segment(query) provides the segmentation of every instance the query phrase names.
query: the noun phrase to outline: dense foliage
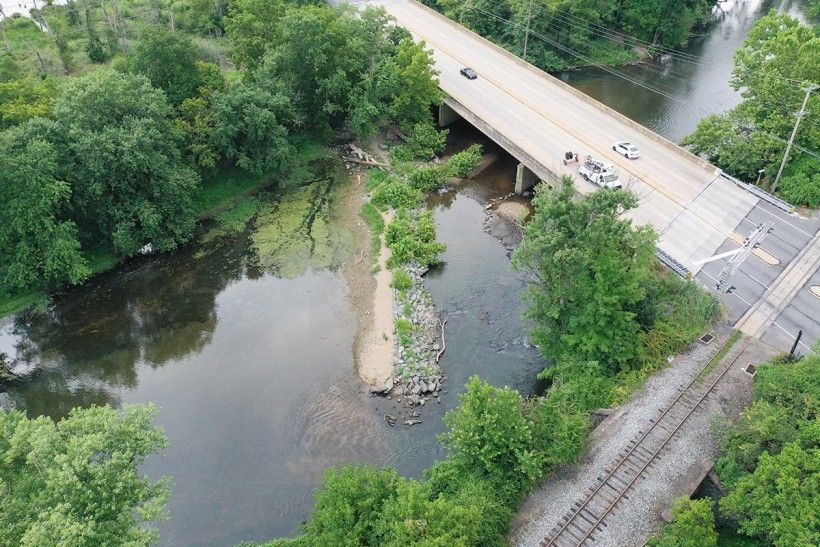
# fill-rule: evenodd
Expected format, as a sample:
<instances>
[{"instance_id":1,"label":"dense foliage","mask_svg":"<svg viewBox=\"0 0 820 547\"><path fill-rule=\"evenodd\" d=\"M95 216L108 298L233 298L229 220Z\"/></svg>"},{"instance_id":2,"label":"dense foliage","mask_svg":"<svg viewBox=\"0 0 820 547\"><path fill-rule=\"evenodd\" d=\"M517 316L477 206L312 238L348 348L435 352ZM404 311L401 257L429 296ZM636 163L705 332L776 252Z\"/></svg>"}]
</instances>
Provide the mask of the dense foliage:
<instances>
[{"instance_id":1,"label":"dense foliage","mask_svg":"<svg viewBox=\"0 0 820 547\"><path fill-rule=\"evenodd\" d=\"M45 416L28 420L22 412L0 410L0 544L9 546L76 545L148 545L157 540L156 529L146 526L148 521L163 517L170 492L167 480L152 482L137 469L147 456L165 448L165 434L151 423L154 412L151 406L126 406L120 412L104 406L72 410L68 417L56 422Z\"/></svg>"},{"instance_id":2,"label":"dense foliage","mask_svg":"<svg viewBox=\"0 0 820 547\"><path fill-rule=\"evenodd\" d=\"M715 521L711 500L707 499L692 500L688 498L679 498L674 502L672 514L673 521L663 528L660 537L652 539L646 544L650 547L716 547L718 543L718 535L715 529Z\"/></svg>"},{"instance_id":3,"label":"dense foliage","mask_svg":"<svg viewBox=\"0 0 820 547\"><path fill-rule=\"evenodd\" d=\"M536 212L525 228L525 238L513 257L513 266L527 273L531 283L528 289L529 315L536 321L532 336L547 357L558 360L574 357L584 360L599 361L615 372L629 367L639 361L639 325L637 307L646 297L645 284L652 274L656 236L649 226L633 228L631 221L620 217L623 213L637 205L637 197L626 191L599 191L574 199L574 189L570 180L565 178L556 190L544 190L540 186L533 201Z\"/></svg>"},{"instance_id":4,"label":"dense foliage","mask_svg":"<svg viewBox=\"0 0 820 547\"><path fill-rule=\"evenodd\" d=\"M565 0L558 2L543 0L524 1L516 0L423 0L423 3L458 21L472 30L517 54L523 53L525 30L529 27L527 60L546 70L559 71L569 66L585 65L590 63L619 64L637 57L631 49L637 45L653 54L664 48L685 44L694 30L705 25L709 18L715 0L604 0L592 3L587 0Z\"/></svg>"},{"instance_id":5,"label":"dense foliage","mask_svg":"<svg viewBox=\"0 0 820 547\"><path fill-rule=\"evenodd\" d=\"M812 545L820 543L820 521L817 510L820 505L820 432L817 419L820 408L820 356L811 354L796 362L786 359L775 360L758 368L754 381L754 399L738 423L724 431L723 452L716 465L720 477L730 493L719 502L721 513L737 522L739 533L767 540L776 545Z\"/></svg>"},{"instance_id":6,"label":"dense foliage","mask_svg":"<svg viewBox=\"0 0 820 547\"><path fill-rule=\"evenodd\" d=\"M787 141L791 134L808 85L820 81L820 67L816 61L820 56L820 34L817 27L808 26L789 16L773 12L759 20L735 55L732 86L742 94L743 100L739 105L723 114L708 116L699 123L695 131L684 140L696 153L705 155L728 172L748 180L756 180L760 170L764 170L762 181L770 183L774 181L784 154ZM782 178L776 190L786 199L798 205L806 204L813 207L820 205L820 110L820 92L816 91L811 94Z\"/></svg>"},{"instance_id":7,"label":"dense foliage","mask_svg":"<svg viewBox=\"0 0 820 547\"><path fill-rule=\"evenodd\" d=\"M2 22L9 39L0 76L0 132L1 194L8 206L0 210L0 298L82 282L96 269L89 256L106 254L110 265L150 244L154 250L171 250L191 236L199 210L194 203L202 189L200 178L213 179L220 171L236 167L264 178L285 171L294 163L295 143L306 131L319 136L346 129L361 137L388 123L399 124L416 137L413 151L432 146L430 105L441 100L430 53L393 25L382 9L336 8L309 2L274 0L209 4L191 0L162 6L131 0L119 9L83 3L45 6L31 15L45 30L27 18L13 17ZM50 47L54 45L54 67L48 63ZM403 189L385 201L397 201ZM226 70L232 60L239 69ZM413 192L410 206L420 197ZM110 60L111 67L95 67Z\"/></svg>"}]
</instances>

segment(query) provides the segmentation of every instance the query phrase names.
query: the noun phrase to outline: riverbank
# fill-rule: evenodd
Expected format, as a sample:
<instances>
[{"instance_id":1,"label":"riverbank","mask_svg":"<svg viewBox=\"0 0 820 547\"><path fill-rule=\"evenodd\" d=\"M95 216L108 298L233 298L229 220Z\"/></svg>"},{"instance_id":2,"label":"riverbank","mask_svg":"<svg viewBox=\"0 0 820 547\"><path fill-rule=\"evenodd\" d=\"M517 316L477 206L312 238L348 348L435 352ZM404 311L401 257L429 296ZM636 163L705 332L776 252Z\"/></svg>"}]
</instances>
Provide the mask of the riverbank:
<instances>
[{"instance_id":1,"label":"riverbank","mask_svg":"<svg viewBox=\"0 0 820 547\"><path fill-rule=\"evenodd\" d=\"M193 199L193 203L198 223L215 218L218 214L234 208L259 193L274 186L285 188L292 187L303 181L309 172L308 165L329 154L327 145L316 138L305 136L296 140L295 148L294 165L286 174L269 173L257 174L234 167L227 167L205 178ZM40 290L32 290L16 294L0 294L0 318L20 312L30 308L43 309L48 307L52 298L76 286L66 286L51 292ZM111 249L96 247L83 251L92 275L81 284L84 285L92 282L101 274L111 271L134 257L118 258Z\"/></svg>"},{"instance_id":2,"label":"riverbank","mask_svg":"<svg viewBox=\"0 0 820 547\"><path fill-rule=\"evenodd\" d=\"M366 385L389 391L392 387L394 351L393 305L394 301L392 287L393 275L388 266L390 251L382 234L374 234L380 241L379 251L374 266L370 268L371 261L363 259L369 246L366 242L362 242L361 253L357 260L362 266L356 274L373 278L369 309L362 313L358 313L359 326L354 347L354 360L358 374ZM387 226L393 217L392 211L381 213L383 224ZM363 189L360 181L352 194L359 195ZM361 182L361 173L356 176ZM375 269L375 276L369 273ZM360 207L353 209L358 211Z\"/></svg>"}]
</instances>

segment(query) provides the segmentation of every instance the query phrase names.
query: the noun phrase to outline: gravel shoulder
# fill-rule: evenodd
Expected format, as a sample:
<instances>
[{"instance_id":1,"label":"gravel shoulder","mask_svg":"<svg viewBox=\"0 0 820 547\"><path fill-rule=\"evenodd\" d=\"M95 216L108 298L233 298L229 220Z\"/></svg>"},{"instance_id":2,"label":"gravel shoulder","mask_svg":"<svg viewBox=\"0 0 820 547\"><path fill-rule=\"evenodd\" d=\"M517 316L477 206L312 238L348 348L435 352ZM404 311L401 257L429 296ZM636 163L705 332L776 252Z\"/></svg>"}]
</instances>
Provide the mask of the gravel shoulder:
<instances>
[{"instance_id":1,"label":"gravel shoulder","mask_svg":"<svg viewBox=\"0 0 820 547\"><path fill-rule=\"evenodd\" d=\"M595 546L642 545L649 536L658 532L663 523L661 515L668 512L674 497L691 494L711 466L717 452L717 443L710 426L719 415L734 420L748 403L751 395L751 377L741 369L750 362L755 363L766 360L774 351L755 339L746 349L712 393L691 416L638 483L634 485L612 514L604 520L606 526L595 535ZM647 428L654 417L674 399L678 388L685 386L718 351L732 331L727 325L723 325L715 331L717 338L707 346L697 343L684 353L675 357L668 367L653 375L629 402L616 409L593 431L591 445L578 463L559 469L536 487L521 506L508 539L512 545L527 546L539 544L558 522L587 491L598 482L597 477L606 475L606 469L615 462L627 443ZM721 362L736 358L745 345L741 339Z\"/></svg>"}]
</instances>

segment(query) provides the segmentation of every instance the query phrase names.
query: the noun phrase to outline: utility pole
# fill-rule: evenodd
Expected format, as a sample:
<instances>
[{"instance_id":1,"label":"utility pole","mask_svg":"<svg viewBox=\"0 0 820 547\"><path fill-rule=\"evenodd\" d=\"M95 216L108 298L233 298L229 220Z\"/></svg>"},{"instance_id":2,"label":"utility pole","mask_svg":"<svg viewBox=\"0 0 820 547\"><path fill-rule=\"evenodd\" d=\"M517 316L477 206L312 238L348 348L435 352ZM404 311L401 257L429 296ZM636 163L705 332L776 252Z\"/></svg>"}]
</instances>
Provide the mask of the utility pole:
<instances>
[{"instance_id":1,"label":"utility pole","mask_svg":"<svg viewBox=\"0 0 820 547\"><path fill-rule=\"evenodd\" d=\"M532 4L532 0L529 0L528 6L525 35L523 50L523 59L525 62L527 58L528 42L528 38L530 27L531 16Z\"/></svg>"},{"instance_id":2,"label":"utility pole","mask_svg":"<svg viewBox=\"0 0 820 547\"><path fill-rule=\"evenodd\" d=\"M774 193L776 189L788 158L789 153L798 130L799 125L805 111L809 97L812 91L818 88L817 84L812 84L805 88L806 93L800 110L797 114L797 118L786 148L780 167L771 188L771 192Z\"/></svg>"}]
</instances>

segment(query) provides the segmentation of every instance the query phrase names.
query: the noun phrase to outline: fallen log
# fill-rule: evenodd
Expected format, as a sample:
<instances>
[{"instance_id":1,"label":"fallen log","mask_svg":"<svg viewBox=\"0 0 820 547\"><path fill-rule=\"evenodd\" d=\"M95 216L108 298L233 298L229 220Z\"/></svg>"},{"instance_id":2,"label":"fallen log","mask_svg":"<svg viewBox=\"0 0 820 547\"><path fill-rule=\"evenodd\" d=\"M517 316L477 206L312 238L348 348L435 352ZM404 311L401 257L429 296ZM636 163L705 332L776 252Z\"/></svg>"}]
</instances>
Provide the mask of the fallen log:
<instances>
[{"instance_id":1,"label":"fallen log","mask_svg":"<svg viewBox=\"0 0 820 547\"><path fill-rule=\"evenodd\" d=\"M373 161L348 157L343 157L343 160L349 162L366 165L386 168L390 165L383 163L374 160Z\"/></svg>"},{"instance_id":2,"label":"fallen log","mask_svg":"<svg viewBox=\"0 0 820 547\"><path fill-rule=\"evenodd\" d=\"M447 316L444 316L443 320L439 316L439 320L441 331L441 347L436 356L435 362L438 363L446 348L445 337L445 325L447 321Z\"/></svg>"}]
</instances>

